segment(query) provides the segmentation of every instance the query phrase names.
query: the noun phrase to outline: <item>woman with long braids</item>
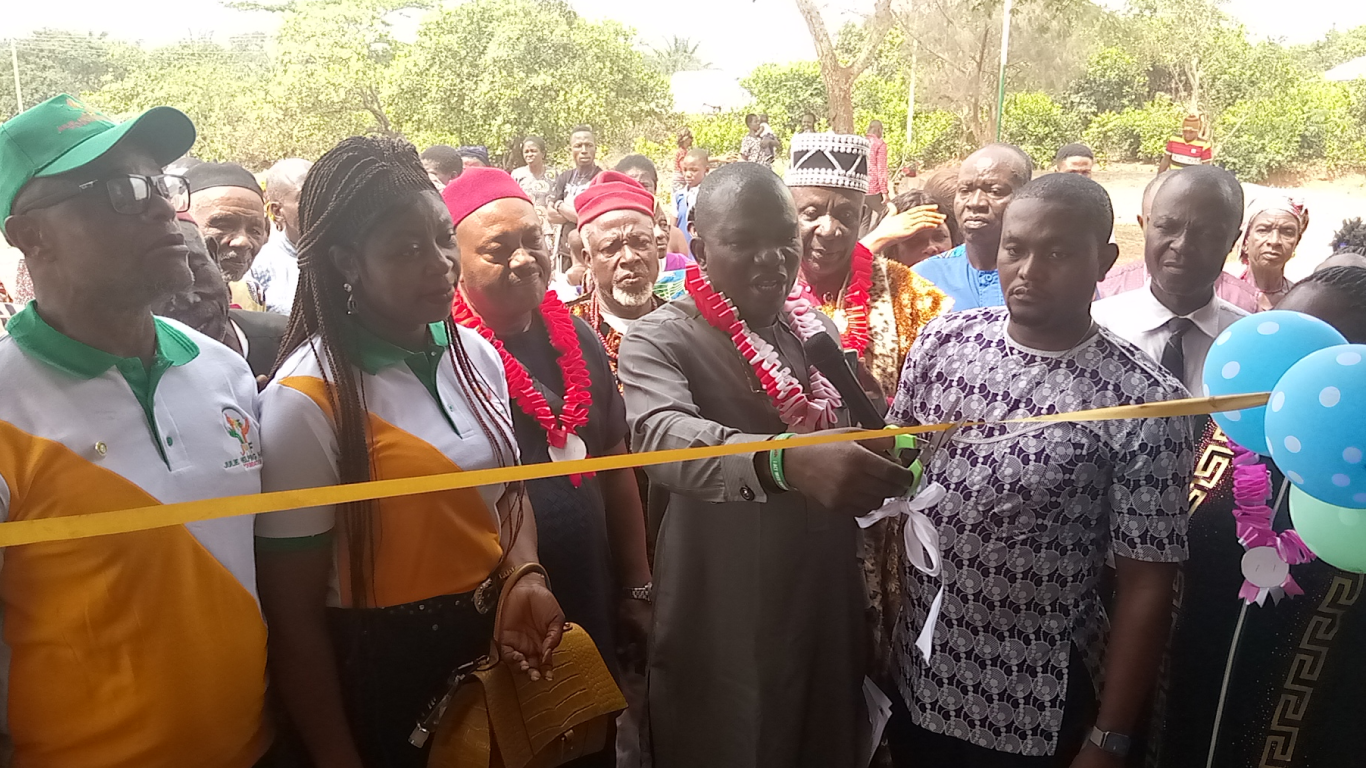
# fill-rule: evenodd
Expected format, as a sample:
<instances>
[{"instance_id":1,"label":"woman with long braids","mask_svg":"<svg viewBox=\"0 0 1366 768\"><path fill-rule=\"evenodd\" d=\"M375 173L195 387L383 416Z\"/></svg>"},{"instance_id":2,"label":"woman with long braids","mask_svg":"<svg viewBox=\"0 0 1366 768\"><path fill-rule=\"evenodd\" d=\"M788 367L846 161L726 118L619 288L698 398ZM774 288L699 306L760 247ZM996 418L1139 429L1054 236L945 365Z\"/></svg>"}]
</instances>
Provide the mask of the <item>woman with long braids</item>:
<instances>
[{"instance_id":1,"label":"woman with long braids","mask_svg":"<svg viewBox=\"0 0 1366 768\"><path fill-rule=\"evenodd\" d=\"M428 180L414 147L399 140L355 137L343 141L314 164L301 190L298 300L271 383L262 394L263 450L274 458L262 484L273 491L505 466L519 461L502 366L494 349L474 332L454 325L448 316L459 266L450 214ZM409 733L454 668L485 653L492 634L498 579L537 557L534 517L521 487L484 487L274 513L257 520L259 588L270 631L270 666L283 703L315 765L336 768L424 767L427 753L408 744ZM550 672L551 650L559 643L564 616L540 575L528 575L510 592L501 643L504 655L534 679Z\"/></svg>"}]
</instances>

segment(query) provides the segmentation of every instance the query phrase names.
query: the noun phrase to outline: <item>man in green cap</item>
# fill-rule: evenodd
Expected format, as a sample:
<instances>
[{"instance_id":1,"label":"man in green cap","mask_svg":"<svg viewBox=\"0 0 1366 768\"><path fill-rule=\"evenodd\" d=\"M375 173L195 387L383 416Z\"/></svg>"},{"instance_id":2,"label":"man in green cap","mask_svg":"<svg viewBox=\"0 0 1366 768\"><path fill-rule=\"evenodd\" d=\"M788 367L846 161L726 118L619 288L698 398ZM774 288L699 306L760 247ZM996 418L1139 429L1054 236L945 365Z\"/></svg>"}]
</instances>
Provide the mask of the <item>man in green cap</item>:
<instances>
[{"instance_id":1,"label":"man in green cap","mask_svg":"<svg viewBox=\"0 0 1366 768\"><path fill-rule=\"evenodd\" d=\"M0 227L9 243L23 252L33 280L36 300L14 316L0 345L0 520L34 520L259 492L260 463L255 382L245 361L226 347L174 321L152 317L151 303L190 282L186 244L175 217L190 206L185 179L162 174L162 166L190 149L196 133L187 116L161 106L119 125L71 96L58 96L0 124ZM272 738L264 719L266 634L255 592L252 518L243 516L129 533L9 547L0 566L0 596L9 651L7 720L16 765L38 766L251 768L262 760Z\"/></svg>"}]
</instances>

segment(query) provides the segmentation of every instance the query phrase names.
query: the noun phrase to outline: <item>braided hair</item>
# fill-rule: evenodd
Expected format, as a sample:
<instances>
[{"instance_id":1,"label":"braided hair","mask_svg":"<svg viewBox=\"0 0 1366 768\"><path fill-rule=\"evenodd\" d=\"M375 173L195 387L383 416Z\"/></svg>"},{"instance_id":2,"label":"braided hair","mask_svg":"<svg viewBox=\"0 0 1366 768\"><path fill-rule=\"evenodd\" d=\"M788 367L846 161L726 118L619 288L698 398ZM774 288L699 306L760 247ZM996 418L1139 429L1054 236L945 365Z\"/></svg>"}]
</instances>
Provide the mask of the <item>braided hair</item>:
<instances>
[{"instance_id":1,"label":"braided hair","mask_svg":"<svg viewBox=\"0 0 1366 768\"><path fill-rule=\"evenodd\" d=\"M317 160L308 173L300 193L298 258L300 274L294 307L271 377L300 346L309 345L324 379L338 445L338 476L343 485L372 480L371 438L363 381L345 339L350 288L330 253L334 246L357 246L370 230L404 195L434 191L414 147L403 140L372 137L348 137ZM493 449L499 466L515 463L516 453L508 418L494 405L451 318L446 317L450 356L463 394ZM338 524L347 541L352 602L359 608L369 606L379 520L373 515L378 503L372 500L344 504L339 507ZM522 505L517 503L509 543L520 527Z\"/></svg>"},{"instance_id":2,"label":"braided hair","mask_svg":"<svg viewBox=\"0 0 1366 768\"><path fill-rule=\"evenodd\" d=\"M1366 255L1366 225L1361 217L1344 220L1340 229L1335 232L1332 239L1332 246L1335 252L1346 251Z\"/></svg>"}]
</instances>

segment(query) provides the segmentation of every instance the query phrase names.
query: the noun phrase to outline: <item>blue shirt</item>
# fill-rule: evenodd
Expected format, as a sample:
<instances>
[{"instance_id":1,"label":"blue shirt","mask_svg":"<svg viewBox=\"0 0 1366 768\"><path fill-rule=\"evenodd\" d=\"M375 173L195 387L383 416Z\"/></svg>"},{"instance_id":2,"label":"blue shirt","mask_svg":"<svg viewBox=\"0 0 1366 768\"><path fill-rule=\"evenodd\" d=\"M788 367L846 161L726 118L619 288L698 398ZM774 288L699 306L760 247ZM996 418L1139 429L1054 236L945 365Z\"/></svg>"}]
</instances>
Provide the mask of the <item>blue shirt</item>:
<instances>
[{"instance_id":1,"label":"blue shirt","mask_svg":"<svg viewBox=\"0 0 1366 768\"><path fill-rule=\"evenodd\" d=\"M913 271L928 280L954 300L952 310L957 311L986 307L1005 306L998 272L994 270L987 271L979 270L972 266L967 257L965 245L960 245L944 253L921 262L912 267Z\"/></svg>"}]
</instances>

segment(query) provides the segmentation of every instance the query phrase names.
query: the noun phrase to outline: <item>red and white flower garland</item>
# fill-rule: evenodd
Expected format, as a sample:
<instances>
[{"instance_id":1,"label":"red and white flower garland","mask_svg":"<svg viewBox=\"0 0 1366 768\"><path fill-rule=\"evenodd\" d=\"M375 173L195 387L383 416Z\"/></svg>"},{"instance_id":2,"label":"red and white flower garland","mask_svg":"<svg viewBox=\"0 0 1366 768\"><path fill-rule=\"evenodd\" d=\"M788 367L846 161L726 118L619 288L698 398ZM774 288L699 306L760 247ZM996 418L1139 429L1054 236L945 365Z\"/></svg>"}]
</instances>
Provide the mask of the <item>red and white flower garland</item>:
<instances>
[{"instance_id":1,"label":"red and white flower garland","mask_svg":"<svg viewBox=\"0 0 1366 768\"><path fill-rule=\"evenodd\" d=\"M834 297L845 317L845 326L841 330L841 341L844 348L854 350L860 357L867 350L870 337L870 294L874 256L870 250L861 244L856 244L851 259L849 281L841 296ZM818 299L803 277L797 282L804 298L814 306L820 306L825 303Z\"/></svg>"},{"instance_id":2,"label":"red and white flower garland","mask_svg":"<svg viewBox=\"0 0 1366 768\"><path fill-rule=\"evenodd\" d=\"M744 359L749 363L784 423L797 432L808 432L834 427L841 400L836 388L814 367L808 369L811 387L809 395L769 343L751 330L739 316L731 302L712 287L695 264L687 266L685 281L686 290L694 299L701 315L710 325L728 335ZM826 330L813 312L812 304L798 287L787 297L782 310L792 331L803 341Z\"/></svg>"},{"instance_id":3,"label":"red and white flower garland","mask_svg":"<svg viewBox=\"0 0 1366 768\"><path fill-rule=\"evenodd\" d=\"M557 418L545 397L537 390L530 374L524 365L509 353L494 333L468 305L458 289L452 304L452 316L456 323L476 331L494 346L502 361L510 395L524 413L531 417L545 430L549 447L563 450L571 439L582 440L574 433L587 423L591 404L591 381L570 312L553 290L547 291L539 309L553 347L558 353L557 362L564 386L563 407ZM575 485L579 484L578 476L570 476Z\"/></svg>"}]
</instances>

